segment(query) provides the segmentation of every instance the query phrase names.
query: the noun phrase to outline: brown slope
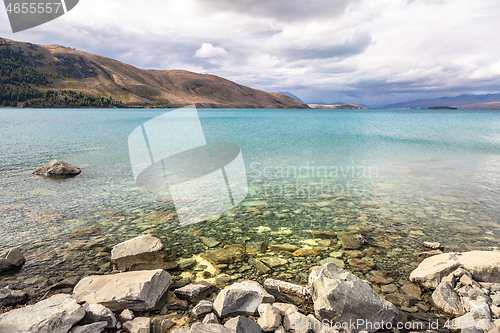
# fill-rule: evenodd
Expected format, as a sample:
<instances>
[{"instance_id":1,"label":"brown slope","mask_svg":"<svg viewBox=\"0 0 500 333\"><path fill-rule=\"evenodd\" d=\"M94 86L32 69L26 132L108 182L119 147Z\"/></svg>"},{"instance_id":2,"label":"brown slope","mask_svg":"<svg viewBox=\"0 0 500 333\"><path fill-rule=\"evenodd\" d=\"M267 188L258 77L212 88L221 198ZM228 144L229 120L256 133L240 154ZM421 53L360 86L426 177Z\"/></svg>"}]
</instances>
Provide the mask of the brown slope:
<instances>
[{"instance_id":1,"label":"brown slope","mask_svg":"<svg viewBox=\"0 0 500 333\"><path fill-rule=\"evenodd\" d=\"M39 70L52 76L54 81L47 89L53 90L62 89L67 89L110 97L131 105L146 106L179 107L192 104L206 108L309 108L307 105L285 95L277 93L269 93L244 86L214 75L194 73L182 70L145 70L108 58L56 45L45 46L7 40L14 50L22 49L29 57L32 64Z\"/></svg>"}]
</instances>

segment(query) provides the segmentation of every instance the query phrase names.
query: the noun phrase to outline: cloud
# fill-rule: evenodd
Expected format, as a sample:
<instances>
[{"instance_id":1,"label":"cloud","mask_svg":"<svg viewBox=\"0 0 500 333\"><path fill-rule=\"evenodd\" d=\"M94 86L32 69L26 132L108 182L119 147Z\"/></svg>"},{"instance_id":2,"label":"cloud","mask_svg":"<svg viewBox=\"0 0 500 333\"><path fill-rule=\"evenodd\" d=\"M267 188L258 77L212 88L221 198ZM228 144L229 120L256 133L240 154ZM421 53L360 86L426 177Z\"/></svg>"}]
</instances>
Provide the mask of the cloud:
<instances>
[{"instance_id":1,"label":"cloud","mask_svg":"<svg viewBox=\"0 0 500 333\"><path fill-rule=\"evenodd\" d=\"M200 49L196 50L195 57L200 58L212 58L223 57L227 56L227 52L224 48L220 47L214 47L212 44L208 43L203 43Z\"/></svg>"},{"instance_id":2,"label":"cloud","mask_svg":"<svg viewBox=\"0 0 500 333\"><path fill-rule=\"evenodd\" d=\"M11 34L5 11L0 11L0 36L12 39L42 44L58 44L109 57L143 68L166 69L183 69L218 75L242 84L268 91L289 91L307 102L332 102L341 101L371 105L388 104L410 99L480 92L497 92L500 88L500 46L493 32L498 30L498 15L500 4L497 0L482 0L474 3L469 0L315 0L308 2L300 0L150 0L146 2L127 0L86 0L62 17L41 26L16 34Z\"/></svg>"}]
</instances>

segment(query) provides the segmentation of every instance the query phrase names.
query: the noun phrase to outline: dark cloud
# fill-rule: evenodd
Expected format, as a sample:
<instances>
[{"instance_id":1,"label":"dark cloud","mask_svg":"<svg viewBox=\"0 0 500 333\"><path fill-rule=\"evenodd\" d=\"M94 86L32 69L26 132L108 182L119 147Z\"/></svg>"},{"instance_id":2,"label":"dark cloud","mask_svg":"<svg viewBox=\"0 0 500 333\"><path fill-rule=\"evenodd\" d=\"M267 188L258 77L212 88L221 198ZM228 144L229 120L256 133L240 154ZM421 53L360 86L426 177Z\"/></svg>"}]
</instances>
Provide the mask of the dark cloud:
<instances>
[{"instance_id":1,"label":"dark cloud","mask_svg":"<svg viewBox=\"0 0 500 333\"><path fill-rule=\"evenodd\" d=\"M312 0L310 1L296 0L211 0L196 0L199 11L222 12L235 12L240 14L260 17L265 18L273 18L282 21L291 21L315 19L326 19L335 17L343 14L349 5L359 1L355 0Z\"/></svg>"},{"instance_id":2,"label":"dark cloud","mask_svg":"<svg viewBox=\"0 0 500 333\"><path fill-rule=\"evenodd\" d=\"M294 61L308 59L323 59L338 58L340 59L349 57L363 52L370 44L372 39L368 33L358 33L337 44L329 45L330 41L326 40L324 42L325 45L311 45L303 46L298 43L287 43L287 45L281 46L270 46L269 51L273 54Z\"/></svg>"}]
</instances>

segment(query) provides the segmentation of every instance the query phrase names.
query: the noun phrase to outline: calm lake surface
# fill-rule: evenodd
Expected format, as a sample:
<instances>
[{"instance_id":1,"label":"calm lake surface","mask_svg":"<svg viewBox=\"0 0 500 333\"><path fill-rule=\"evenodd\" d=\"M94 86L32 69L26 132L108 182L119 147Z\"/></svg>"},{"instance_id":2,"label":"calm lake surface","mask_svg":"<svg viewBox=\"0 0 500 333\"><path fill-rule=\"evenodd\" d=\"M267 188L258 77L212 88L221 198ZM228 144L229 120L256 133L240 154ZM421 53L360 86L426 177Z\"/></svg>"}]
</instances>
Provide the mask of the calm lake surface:
<instances>
[{"instance_id":1,"label":"calm lake surface","mask_svg":"<svg viewBox=\"0 0 500 333\"><path fill-rule=\"evenodd\" d=\"M377 249L376 255L368 258L377 264L377 269L398 270L402 278L415 267L415 253L422 251L421 241L440 241L450 250L498 249L500 237L500 113L488 111L296 110L198 110L207 142L231 142L240 146L248 178L249 194L243 202L219 217L182 228L175 219L167 218L175 209L167 193L159 195L136 186L129 159L128 137L135 128L168 110L1 110L0 115L0 250L16 246L28 251L55 271L74 270L76 266L88 269L84 260L109 260L109 249L112 245L144 233L159 237L179 259L206 252L209 248L200 238L213 238L219 245L263 241L270 243L288 243L303 247L325 246L311 235L311 231L357 231L365 233L369 245ZM76 240L69 238L72 228L98 225L103 232L95 239L104 244L99 251L86 248L77 265L64 266L76 257L70 254ZM52 180L31 176L32 171L54 159L60 159L83 169L82 174L74 178ZM327 250L305 262L312 267L338 247L335 240ZM308 269L290 279L299 282L307 281ZM254 274L252 269L236 271L237 277ZM38 266L28 266L24 270L36 272ZM370 272L359 271L366 278ZM286 266L276 269L291 270Z\"/></svg>"}]
</instances>

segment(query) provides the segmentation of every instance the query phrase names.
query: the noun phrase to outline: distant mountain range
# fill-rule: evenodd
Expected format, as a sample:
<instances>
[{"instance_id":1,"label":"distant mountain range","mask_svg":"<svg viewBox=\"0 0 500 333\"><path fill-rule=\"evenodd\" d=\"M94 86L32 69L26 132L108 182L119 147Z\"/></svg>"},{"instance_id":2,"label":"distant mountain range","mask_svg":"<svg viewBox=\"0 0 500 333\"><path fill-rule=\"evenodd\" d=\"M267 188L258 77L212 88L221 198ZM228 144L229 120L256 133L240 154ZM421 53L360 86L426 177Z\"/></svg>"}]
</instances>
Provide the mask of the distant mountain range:
<instances>
[{"instance_id":1,"label":"distant mountain range","mask_svg":"<svg viewBox=\"0 0 500 333\"><path fill-rule=\"evenodd\" d=\"M455 107L459 109L471 109L500 110L500 93L498 94L487 94L481 95L467 94L463 94L456 97L445 97L434 99L422 99L409 102L396 103L384 106L383 108L401 109L414 108L450 107Z\"/></svg>"},{"instance_id":2,"label":"distant mountain range","mask_svg":"<svg viewBox=\"0 0 500 333\"><path fill-rule=\"evenodd\" d=\"M297 99L278 93L270 93L250 88L216 76L207 74L199 74L182 70L150 70L142 69L108 58L57 45L43 46L0 38L0 92L0 106L51 107L150 107L175 108L193 104L202 108L302 108L309 109L307 105Z\"/></svg>"}]
</instances>

